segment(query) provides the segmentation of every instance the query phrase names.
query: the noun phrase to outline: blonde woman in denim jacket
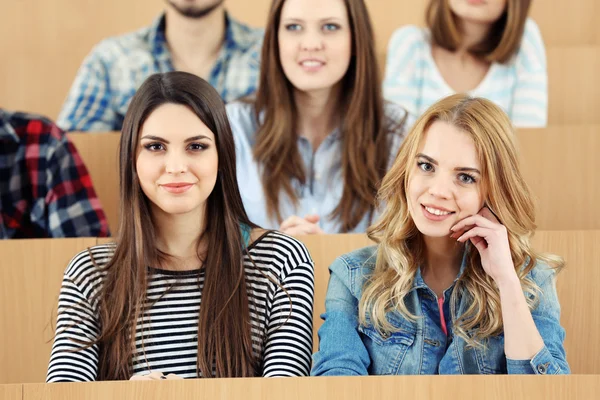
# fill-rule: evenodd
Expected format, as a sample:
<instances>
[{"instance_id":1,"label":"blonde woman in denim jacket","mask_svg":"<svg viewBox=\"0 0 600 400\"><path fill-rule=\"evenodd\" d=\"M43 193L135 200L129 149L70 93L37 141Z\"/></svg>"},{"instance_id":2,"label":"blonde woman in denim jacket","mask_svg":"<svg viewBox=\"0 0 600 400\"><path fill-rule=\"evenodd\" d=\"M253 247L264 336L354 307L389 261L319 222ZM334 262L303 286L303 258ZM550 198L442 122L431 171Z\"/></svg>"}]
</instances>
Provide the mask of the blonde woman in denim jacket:
<instances>
[{"instance_id":1,"label":"blonde woman in denim jacket","mask_svg":"<svg viewBox=\"0 0 600 400\"><path fill-rule=\"evenodd\" d=\"M331 266L324 321L319 333L319 350L313 357L313 375L457 374L553 374L570 373L563 345L565 332L560 323L560 309L555 286L555 274L565 265L558 256L539 254L531 248L530 239L535 230L534 207L529 190L520 172L513 128L507 115L490 101L458 94L448 97L431 106L415 125L402 146L394 165L382 182L379 198L385 206L382 216L369 230L369 235L378 245L340 256Z\"/></svg>"}]
</instances>

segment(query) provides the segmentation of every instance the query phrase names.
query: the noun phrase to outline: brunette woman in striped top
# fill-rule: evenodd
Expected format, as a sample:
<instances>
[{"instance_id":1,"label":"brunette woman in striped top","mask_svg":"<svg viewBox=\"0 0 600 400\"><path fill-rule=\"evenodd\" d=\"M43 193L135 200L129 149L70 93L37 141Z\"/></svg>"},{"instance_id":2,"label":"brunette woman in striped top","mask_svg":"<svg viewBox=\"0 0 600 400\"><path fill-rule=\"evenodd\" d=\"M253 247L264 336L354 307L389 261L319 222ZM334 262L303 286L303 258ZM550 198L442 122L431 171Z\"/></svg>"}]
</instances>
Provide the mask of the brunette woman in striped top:
<instances>
[{"instance_id":1,"label":"brunette woman in striped top","mask_svg":"<svg viewBox=\"0 0 600 400\"><path fill-rule=\"evenodd\" d=\"M181 72L151 75L136 93L125 118L120 145L120 224L115 244L95 246L75 256L66 269L59 299L57 329L47 376L47 382L108 380L262 376L300 376L309 374L312 343L312 316L314 281L313 262L303 244L279 232L261 230L248 220L237 186L234 143L223 103L214 89L199 77Z\"/></svg>"}]
</instances>

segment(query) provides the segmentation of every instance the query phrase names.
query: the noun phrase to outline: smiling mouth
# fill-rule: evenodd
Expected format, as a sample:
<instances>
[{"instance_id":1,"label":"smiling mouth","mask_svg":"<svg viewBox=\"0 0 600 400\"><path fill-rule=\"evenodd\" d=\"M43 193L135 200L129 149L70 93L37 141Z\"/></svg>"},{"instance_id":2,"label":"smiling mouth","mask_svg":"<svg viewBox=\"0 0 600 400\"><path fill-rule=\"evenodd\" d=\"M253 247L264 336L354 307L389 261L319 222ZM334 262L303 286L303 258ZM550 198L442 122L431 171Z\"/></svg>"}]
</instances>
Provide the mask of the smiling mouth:
<instances>
[{"instance_id":1,"label":"smiling mouth","mask_svg":"<svg viewBox=\"0 0 600 400\"><path fill-rule=\"evenodd\" d=\"M451 211L441 210L439 209L427 206L422 206L426 209L425 210L434 215L439 216L443 216L452 214L455 212Z\"/></svg>"}]
</instances>

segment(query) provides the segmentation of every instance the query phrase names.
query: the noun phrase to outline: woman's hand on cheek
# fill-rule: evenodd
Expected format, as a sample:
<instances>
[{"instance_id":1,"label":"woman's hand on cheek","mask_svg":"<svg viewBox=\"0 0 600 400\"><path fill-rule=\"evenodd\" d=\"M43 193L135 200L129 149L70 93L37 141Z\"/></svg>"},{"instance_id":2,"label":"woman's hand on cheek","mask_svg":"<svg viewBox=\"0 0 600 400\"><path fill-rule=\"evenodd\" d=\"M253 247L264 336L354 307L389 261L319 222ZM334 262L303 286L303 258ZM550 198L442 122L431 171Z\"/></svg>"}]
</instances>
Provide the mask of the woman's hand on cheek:
<instances>
[{"instance_id":1,"label":"woman's hand on cheek","mask_svg":"<svg viewBox=\"0 0 600 400\"><path fill-rule=\"evenodd\" d=\"M487 274L491 276L498 285L517 277L511 255L507 231L505 227L500 223L487 207L483 207L477 214L464 219L451 228L452 231L457 233L464 232L456 240L463 243L469 239L479 252L483 268ZM454 233L450 236L456 238Z\"/></svg>"}]
</instances>

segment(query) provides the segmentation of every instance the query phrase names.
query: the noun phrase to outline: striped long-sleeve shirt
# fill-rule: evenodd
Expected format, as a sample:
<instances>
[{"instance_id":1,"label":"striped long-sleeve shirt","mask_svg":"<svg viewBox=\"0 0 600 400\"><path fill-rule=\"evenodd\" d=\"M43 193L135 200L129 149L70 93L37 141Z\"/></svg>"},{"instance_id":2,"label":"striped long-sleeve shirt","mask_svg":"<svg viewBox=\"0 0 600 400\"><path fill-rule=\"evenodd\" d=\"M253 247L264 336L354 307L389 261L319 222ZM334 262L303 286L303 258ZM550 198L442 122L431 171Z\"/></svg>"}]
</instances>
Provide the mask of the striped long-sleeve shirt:
<instances>
[{"instance_id":1,"label":"striped long-sleeve shirt","mask_svg":"<svg viewBox=\"0 0 600 400\"><path fill-rule=\"evenodd\" d=\"M517 127L541 127L547 125L548 113L548 93L546 57L544 45L539 28L533 20L527 19L522 40L516 55L507 64L493 63L484 78L477 87L468 93L473 96L486 98L494 102L505 111ZM455 93L446 82L439 71L432 56L430 34L428 30L413 26L407 26L399 29L393 34L388 47L384 91L386 98L403 106L412 114L419 116L429 107L437 101Z\"/></svg>"},{"instance_id":2,"label":"striped long-sleeve shirt","mask_svg":"<svg viewBox=\"0 0 600 400\"><path fill-rule=\"evenodd\" d=\"M247 288L251 306L251 332L254 352L260 361L263 376L304 376L309 374L312 348L312 317L314 290L314 264L305 246L295 239L275 231L268 231L248 247L244 257ZM136 350L133 357L133 375L149 371L160 371L166 375L172 373L185 378L197 378L197 337L204 332L198 332L198 320L204 280L204 269L187 271L170 271L149 267L147 302L144 314L138 321L136 331ZM66 269L59 298L56 332L47 374L47 382L93 381L97 378L99 351L97 344L84 349L78 341L90 342L96 339L100 333L97 294L101 288L105 272L100 268L108 262L114 251L114 245L100 245L80 253L74 257Z\"/></svg>"}]
</instances>

